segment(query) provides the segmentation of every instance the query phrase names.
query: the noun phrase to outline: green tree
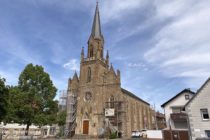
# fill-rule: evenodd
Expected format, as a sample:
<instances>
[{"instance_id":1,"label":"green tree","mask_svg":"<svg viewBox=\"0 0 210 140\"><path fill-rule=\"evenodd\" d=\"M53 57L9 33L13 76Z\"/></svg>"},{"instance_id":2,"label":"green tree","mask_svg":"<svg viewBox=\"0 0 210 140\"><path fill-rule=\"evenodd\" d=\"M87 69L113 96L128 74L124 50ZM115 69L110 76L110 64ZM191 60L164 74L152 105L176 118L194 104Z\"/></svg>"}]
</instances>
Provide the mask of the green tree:
<instances>
[{"instance_id":1,"label":"green tree","mask_svg":"<svg viewBox=\"0 0 210 140\"><path fill-rule=\"evenodd\" d=\"M14 86L12 86L8 88L9 90L9 94L7 100L7 114L4 119L4 121L3 119L4 123L17 122L18 122L18 116L17 118L16 114L19 109L17 108L20 107L23 102L22 101L22 95L20 89L16 86L12 87Z\"/></svg>"},{"instance_id":2,"label":"green tree","mask_svg":"<svg viewBox=\"0 0 210 140\"><path fill-rule=\"evenodd\" d=\"M67 115L66 110L64 111L62 111L58 113L57 119L57 123L60 127L61 126L65 125L66 121L66 117Z\"/></svg>"},{"instance_id":3,"label":"green tree","mask_svg":"<svg viewBox=\"0 0 210 140\"><path fill-rule=\"evenodd\" d=\"M56 92L57 90L55 86L53 84L48 73L45 72L43 67L38 65L28 64L19 76L18 89L13 89L13 92L15 92L17 102L14 104L15 112L14 114L18 117L18 122L22 124L26 124L26 130L25 135L28 135L29 125L34 124L40 126L46 125L48 124L52 124L56 122L56 114L58 111L58 105L57 101L54 101L54 97L56 96Z\"/></svg>"},{"instance_id":4,"label":"green tree","mask_svg":"<svg viewBox=\"0 0 210 140\"><path fill-rule=\"evenodd\" d=\"M0 79L0 122L4 119L7 113L7 109L8 105L7 101L8 95L8 88L5 84L5 79L1 78Z\"/></svg>"},{"instance_id":5,"label":"green tree","mask_svg":"<svg viewBox=\"0 0 210 140\"><path fill-rule=\"evenodd\" d=\"M66 117L67 115L66 110L64 111L62 111L57 114L57 123L60 129L60 131L59 136L63 136L64 134L64 132L65 126L64 126L66 122Z\"/></svg>"}]
</instances>

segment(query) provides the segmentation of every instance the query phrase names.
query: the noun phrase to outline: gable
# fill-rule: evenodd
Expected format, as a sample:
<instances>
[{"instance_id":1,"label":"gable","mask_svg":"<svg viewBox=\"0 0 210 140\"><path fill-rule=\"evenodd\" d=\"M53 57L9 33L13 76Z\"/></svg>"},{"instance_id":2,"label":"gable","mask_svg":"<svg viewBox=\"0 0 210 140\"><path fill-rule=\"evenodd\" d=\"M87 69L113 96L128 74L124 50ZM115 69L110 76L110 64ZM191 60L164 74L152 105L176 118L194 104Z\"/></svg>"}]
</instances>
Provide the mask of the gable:
<instances>
[{"instance_id":1,"label":"gable","mask_svg":"<svg viewBox=\"0 0 210 140\"><path fill-rule=\"evenodd\" d=\"M205 83L202 85L193 98L191 98L189 102L185 105L185 107L189 107L192 103L192 102L196 102L196 101L200 102L201 105L203 103L205 106L206 102L204 101L210 102L210 78L208 79L207 79Z\"/></svg>"},{"instance_id":2,"label":"gable","mask_svg":"<svg viewBox=\"0 0 210 140\"><path fill-rule=\"evenodd\" d=\"M183 102L185 101L181 101L182 99L180 98L184 98L185 94L187 93L191 95L192 96L196 93L193 92L189 89L185 89L179 93L167 101L163 104L160 106L163 108L170 103L171 103L178 99L177 105L178 104L179 104L183 106L190 100Z\"/></svg>"}]
</instances>

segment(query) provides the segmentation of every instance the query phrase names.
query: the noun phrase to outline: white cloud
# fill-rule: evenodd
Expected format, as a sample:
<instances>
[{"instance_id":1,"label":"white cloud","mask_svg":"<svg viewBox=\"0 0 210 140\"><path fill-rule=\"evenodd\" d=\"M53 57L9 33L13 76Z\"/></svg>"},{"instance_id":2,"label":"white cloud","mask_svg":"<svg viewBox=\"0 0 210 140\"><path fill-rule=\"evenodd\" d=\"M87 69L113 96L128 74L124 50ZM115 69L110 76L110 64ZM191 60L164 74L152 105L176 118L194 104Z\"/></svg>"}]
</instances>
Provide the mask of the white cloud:
<instances>
[{"instance_id":1,"label":"white cloud","mask_svg":"<svg viewBox=\"0 0 210 140\"><path fill-rule=\"evenodd\" d=\"M163 6L157 6L158 17L172 17L176 16L176 18L173 18L171 23L163 27L158 34L154 38L155 42L154 47L147 51L144 56L147 61L152 64L159 69L165 75L169 77L185 77L189 78L186 82L193 81L201 81L201 79L205 79L210 76L210 38L209 40L210 32L210 16L209 18L210 8L209 10L210 1L199 1L199 3L190 1L191 2L176 1L176 4L173 9L172 3L164 4L164 7L172 7L172 11L169 11L169 15L165 15L165 12L161 11L163 9ZM180 13L176 13L179 11L180 9Z\"/></svg>"},{"instance_id":2,"label":"white cloud","mask_svg":"<svg viewBox=\"0 0 210 140\"><path fill-rule=\"evenodd\" d=\"M34 55L30 55L32 50L28 51L25 43L19 37L14 31L10 30L10 29L9 25L8 27L2 26L4 28L0 28L0 44L0 49L3 53L11 55L11 59L13 57L15 57L16 60L20 60L18 61L21 62L25 64L28 63L33 63L40 64L41 62L41 58L38 54Z\"/></svg>"},{"instance_id":3,"label":"white cloud","mask_svg":"<svg viewBox=\"0 0 210 140\"><path fill-rule=\"evenodd\" d=\"M130 12L130 11L138 8L138 9L144 6L146 2L147 4L148 2L141 0L122 0L124 1L120 0L108 0L106 1L102 1L100 5L103 8L100 8L101 10L102 15L103 23L106 23L111 20L113 21L114 20L118 20L122 18L124 18L122 17Z\"/></svg>"},{"instance_id":4,"label":"white cloud","mask_svg":"<svg viewBox=\"0 0 210 140\"><path fill-rule=\"evenodd\" d=\"M49 46L50 46L50 49L52 53L52 55L50 59L54 64L62 64L63 61L65 57L65 52L64 47L66 46L62 46L59 42L54 42L52 41Z\"/></svg>"},{"instance_id":5,"label":"white cloud","mask_svg":"<svg viewBox=\"0 0 210 140\"><path fill-rule=\"evenodd\" d=\"M144 71L148 71L149 70L147 66L146 65L146 64L140 62L138 63L130 63L126 64L128 65L128 67L132 68L136 68L140 69Z\"/></svg>"},{"instance_id":6,"label":"white cloud","mask_svg":"<svg viewBox=\"0 0 210 140\"><path fill-rule=\"evenodd\" d=\"M63 65L63 67L67 69L79 71L79 61L76 59L72 59L68 61L68 62Z\"/></svg>"},{"instance_id":7,"label":"white cloud","mask_svg":"<svg viewBox=\"0 0 210 140\"><path fill-rule=\"evenodd\" d=\"M18 73L13 71L14 72L9 71L8 73L8 71L0 70L0 78L5 78L6 79L6 83L9 85L16 85L18 81Z\"/></svg>"}]
</instances>

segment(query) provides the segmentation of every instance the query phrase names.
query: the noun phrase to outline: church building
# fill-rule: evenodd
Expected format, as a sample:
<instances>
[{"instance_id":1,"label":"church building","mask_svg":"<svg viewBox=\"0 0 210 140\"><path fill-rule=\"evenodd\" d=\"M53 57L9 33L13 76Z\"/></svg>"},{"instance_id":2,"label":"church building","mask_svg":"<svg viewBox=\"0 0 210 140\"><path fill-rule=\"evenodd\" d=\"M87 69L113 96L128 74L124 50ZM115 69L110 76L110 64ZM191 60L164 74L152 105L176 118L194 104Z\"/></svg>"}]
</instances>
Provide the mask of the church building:
<instances>
[{"instance_id":1,"label":"church building","mask_svg":"<svg viewBox=\"0 0 210 140\"><path fill-rule=\"evenodd\" d=\"M121 75L119 70L115 71L111 63L110 65L110 60L108 50L104 57L104 39L101 28L98 3L96 6L94 18L91 33L89 39L88 38L87 52L84 52L84 48L82 48L81 52L80 71L79 75L75 72L73 77L69 79L68 86L67 111L66 127L71 135L78 135L99 136L103 134L107 129L108 126L110 131L116 131L121 133L123 137L130 137L132 132L133 131L145 129L151 129L152 125L152 120L150 104L140 98L134 94L121 87Z\"/></svg>"}]
</instances>

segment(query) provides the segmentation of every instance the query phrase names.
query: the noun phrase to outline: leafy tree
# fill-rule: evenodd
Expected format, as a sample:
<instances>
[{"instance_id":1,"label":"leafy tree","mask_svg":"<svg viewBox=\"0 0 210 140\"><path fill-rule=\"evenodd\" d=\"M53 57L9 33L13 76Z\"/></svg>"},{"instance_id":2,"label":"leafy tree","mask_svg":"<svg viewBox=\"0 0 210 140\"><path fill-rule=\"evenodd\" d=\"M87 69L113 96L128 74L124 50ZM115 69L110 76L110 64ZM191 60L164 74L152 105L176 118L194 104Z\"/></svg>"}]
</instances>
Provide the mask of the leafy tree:
<instances>
[{"instance_id":1,"label":"leafy tree","mask_svg":"<svg viewBox=\"0 0 210 140\"><path fill-rule=\"evenodd\" d=\"M65 125L66 121L66 115L67 117L66 111L62 111L58 113L57 122L58 125L61 126Z\"/></svg>"},{"instance_id":2,"label":"leafy tree","mask_svg":"<svg viewBox=\"0 0 210 140\"><path fill-rule=\"evenodd\" d=\"M40 126L46 125L48 124L52 124L56 122L56 114L58 110L57 101L53 100L56 95L57 88L56 90L56 88L53 84L48 73L44 72L44 68L41 66L30 64L28 64L22 72L19 77L18 87L12 90L15 94L16 98L16 102L14 105L15 110L14 113L18 117L17 121L22 124L26 124L26 130L25 135L28 135L29 125L34 124Z\"/></svg>"},{"instance_id":3,"label":"leafy tree","mask_svg":"<svg viewBox=\"0 0 210 140\"><path fill-rule=\"evenodd\" d=\"M60 128L60 131L59 136L63 136L64 135L64 131L65 127L64 126L66 122L66 117L67 115L66 110L64 111L62 111L57 114L57 123Z\"/></svg>"},{"instance_id":4,"label":"leafy tree","mask_svg":"<svg viewBox=\"0 0 210 140\"><path fill-rule=\"evenodd\" d=\"M7 100L7 114L4 119L3 121L6 123L14 122L18 122L18 117L16 116L16 112L19 110L16 108L20 107L23 102L22 101L22 95L20 89L16 86L12 87L14 86L12 86L8 88L9 90L9 94Z\"/></svg>"},{"instance_id":5,"label":"leafy tree","mask_svg":"<svg viewBox=\"0 0 210 140\"><path fill-rule=\"evenodd\" d=\"M7 106L8 104L7 105L8 92L8 88L5 84L5 79L1 78L0 79L0 122L4 119L7 113Z\"/></svg>"}]
</instances>

